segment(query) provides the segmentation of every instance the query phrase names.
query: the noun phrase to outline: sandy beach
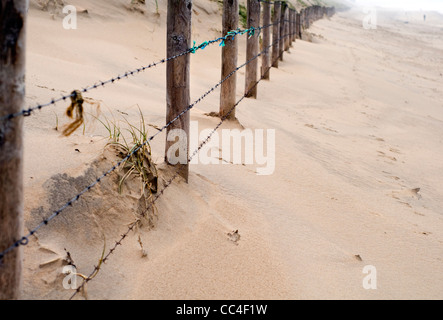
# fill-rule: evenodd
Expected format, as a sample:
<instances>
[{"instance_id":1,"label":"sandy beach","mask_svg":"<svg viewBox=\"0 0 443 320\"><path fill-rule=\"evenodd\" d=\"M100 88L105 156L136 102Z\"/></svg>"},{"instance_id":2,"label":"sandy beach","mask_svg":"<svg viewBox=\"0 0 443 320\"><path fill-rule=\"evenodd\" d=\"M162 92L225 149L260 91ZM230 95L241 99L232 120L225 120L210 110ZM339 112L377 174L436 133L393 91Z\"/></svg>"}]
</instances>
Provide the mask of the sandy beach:
<instances>
[{"instance_id":1,"label":"sandy beach","mask_svg":"<svg viewBox=\"0 0 443 320\"><path fill-rule=\"evenodd\" d=\"M277 69L271 69L271 80L259 82L257 99L245 99L236 109L237 122L225 122L220 129L275 129L275 169L272 175L256 175L257 165L191 164L189 184L178 177L155 203L155 214L150 214L123 240L97 274L74 299L417 299L443 299L443 293L443 49L443 15L429 11L423 22L423 12L377 11L377 29L366 29L361 25L366 14L359 8L354 8L315 22L284 56ZM165 124L166 92L166 68L163 64L134 76L86 93L85 97L95 104L85 106L86 124L69 137L63 137L60 129L70 120L64 115L68 104L61 103L45 108L25 119L25 231L31 229L118 161L107 145L109 133L95 117L114 119L124 126L124 118L138 127L142 111L150 136ZM27 43L26 106L33 106L59 96L164 58L166 49L166 5L160 0L158 13L154 4L144 7L144 15L118 0L101 1L71 0L72 4L87 11L79 10L77 30L65 30L62 25L63 15L58 7L43 12L36 1L31 1L28 20ZM22 299L69 299L75 290L63 288L63 267L72 263L82 275L89 275L100 260L103 249L108 251L144 210L136 181L129 181L120 195L117 190L118 175L113 173L36 234L23 251L24 261ZM216 43L191 55L191 102L220 81L221 49ZM221 36L221 9L215 1L195 0L194 4L192 36L197 44ZM191 121L198 121L199 131L214 128L221 119L206 114L219 111L220 92L218 88L191 110ZM160 186L164 185L174 172L163 163L165 136L162 132L151 142L152 158L158 166ZM363 285L367 265L376 269L376 289L366 289ZM238 72L237 98L244 94L244 69ZM246 39L241 37L238 62L245 63Z\"/></svg>"}]
</instances>

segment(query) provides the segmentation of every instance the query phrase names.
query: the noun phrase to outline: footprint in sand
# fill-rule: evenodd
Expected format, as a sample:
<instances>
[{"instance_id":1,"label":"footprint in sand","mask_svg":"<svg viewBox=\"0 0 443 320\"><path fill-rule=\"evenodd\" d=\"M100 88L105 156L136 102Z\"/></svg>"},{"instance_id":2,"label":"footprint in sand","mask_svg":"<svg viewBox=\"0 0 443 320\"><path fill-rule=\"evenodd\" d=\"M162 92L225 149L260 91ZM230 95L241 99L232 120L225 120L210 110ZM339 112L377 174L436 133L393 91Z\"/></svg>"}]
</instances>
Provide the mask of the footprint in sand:
<instances>
[{"instance_id":1,"label":"footprint in sand","mask_svg":"<svg viewBox=\"0 0 443 320\"><path fill-rule=\"evenodd\" d=\"M398 160L394 157L392 157L388 155L381 151L376 151L380 154L377 156L382 157L383 157L395 162Z\"/></svg>"},{"instance_id":2,"label":"footprint in sand","mask_svg":"<svg viewBox=\"0 0 443 320\"><path fill-rule=\"evenodd\" d=\"M323 129L324 129L331 132L336 133L338 133L338 131L327 127L323 127Z\"/></svg>"},{"instance_id":3,"label":"footprint in sand","mask_svg":"<svg viewBox=\"0 0 443 320\"><path fill-rule=\"evenodd\" d=\"M233 242L237 245L238 245L238 241L240 240L240 233L239 235L238 230L237 230L227 233L228 237L229 240Z\"/></svg>"},{"instance_id":4,"label":"footprint in sand","mask_svg":"<svg viewBox=\"0 0 443 320\"><path fill-rule=\"evenodd\" d=\"M400 150L392 147L390 147L389 151L394 153L401 154Z\"/></svg>"},{"instance_id":5,"label":"footprint in sand","mask_svg":"<svg viewBox=\"0 0 443 320\"><path fill-rule=\"evenodd\" d=\"M420 193L419 193L421 189L419 188L416 188L412 189L406 189L398 191L392 191L390 195L393 198L397 200L402 204L403 204L410 208L413 208L411 204L410 203L411 200L420 200L422 197Z\"/></svg>"},{"instance_id":6,"label":"footprint in sand","mask_svg":"<svg viewBox=\"0 0 443 320\"><path fill-rule=\"evenodd\" d=\"M391 196L397 199L398 199L401 197L412 197L419 200L420 199L423 197L419 194L421 188L415 188L413 189L407 189L399 191L393 191Z\"/></svg>"},{"instance_id":7,"label":"footprint in sand","mask_svg":"<svg viewBox=\"0 0 443 320\"><path fill-rule=\"evenodd\" d=\"M370 137L375 139L377 141L381 142L385 142L385 140L383 138L377 137L373 135L370 135Z\"/></svg>"},{"instance_id":8,"label":"footprint in sand","mask_svg":"<svg viewBox=\"0 0 443 320\"><path fill-rule=\"evenodd\" d=\"M335 133L337 133L339 132L331 128L329 128L325 126L322 127L322 128L327 131ZM306 127L317 130L320 129L312 124L305 124Z\"/></svg>"},{"instance_id":9,"label":"footprint in sand","mask_svg":"<svg viewBox=\"0 0 443 320\"><path fill-rule=\"evenodd\" d=\"M305 124L305 126L313 129L318 129L312 124Z\"/></svg>"}]
</instances>

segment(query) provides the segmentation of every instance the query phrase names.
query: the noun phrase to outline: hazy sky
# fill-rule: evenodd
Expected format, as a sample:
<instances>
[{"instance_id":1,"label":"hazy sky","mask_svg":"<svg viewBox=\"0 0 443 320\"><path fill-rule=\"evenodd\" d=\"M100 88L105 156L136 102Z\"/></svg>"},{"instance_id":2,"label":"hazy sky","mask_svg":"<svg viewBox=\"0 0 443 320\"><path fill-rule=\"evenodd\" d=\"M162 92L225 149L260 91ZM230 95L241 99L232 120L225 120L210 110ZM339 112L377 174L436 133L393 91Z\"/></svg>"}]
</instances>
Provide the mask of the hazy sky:
<instances>
[{"instance_id":1,"label":"hazy sky","mask_svg":"<svg viewBox=\"0 0 443 320\"><path fill-rule=\"evenodd\" d=\"M355 2L360 5L375 6L387 7L394 8L398 8L406 10L435 10L439 11L443 13L443 0L356 0Z\"/></svg>"}]
</instances>

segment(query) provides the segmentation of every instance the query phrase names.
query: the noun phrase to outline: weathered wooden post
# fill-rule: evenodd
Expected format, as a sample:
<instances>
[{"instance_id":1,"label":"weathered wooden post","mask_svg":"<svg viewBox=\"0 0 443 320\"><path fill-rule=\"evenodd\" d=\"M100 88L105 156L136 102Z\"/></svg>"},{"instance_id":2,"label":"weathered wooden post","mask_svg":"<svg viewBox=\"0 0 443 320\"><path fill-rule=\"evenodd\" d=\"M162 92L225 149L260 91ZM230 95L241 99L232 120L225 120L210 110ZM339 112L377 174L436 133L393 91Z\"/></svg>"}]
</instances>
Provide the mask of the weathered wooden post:
<instances>
[{"instance_id":1,"label":"weathered wooden post","mask_svg":"<svg viewBox=\"0 0 443 320\"><path fill-rule=\"evenodd\" d=\"M301 14L301 30L302 28L301 32L306 29L306 9L302 9Z\"/></svg>"},{"instance_id":2,"label":"weathered wooden post","mask_svg":"<svg viewBox=\"0 0 443 320\"><path fill-rule=\"evenodd\" d=\"M292 24L292 42L295 42L296 40L296 17L297 13L295 9L293 10L292 11L292 20L291 18Z\"/></svg>"},{"instance_id":3,"label":"weathered wooden post","mask_svg":"<svg viewBox=\"0 0 443 320\"><path fill-rule=\"evenodd\" d=\"M237 73L234 73L222 83L220 97L220 117L225 117L229 112L228 119L235 119L235 110L232 110L236 102L236 95ZM237 68L238 52L238 42L237 37L229 37L224 41L225 45L222 49L222 64L221 79L223 80ZM238 29L239 19L239 4L238 0L225 0L223 3L223 10L222 25L223 35L226 35L230 31Z\"/></svg>"},{"instance_id":4,"label":"weathered wooden post","mask_svg":"<svg viewBox=\"0 0 443 320\"><path fill-rule=\"evenodd\" d=\"M0 120L0 253L4 251L21 237L23 226L23 140L22 136L23 124L23 117L17 117L10 119ZM25 98L25 40L26 32L25 28L26 20L27 0L0 0L0 117L19 112L23 109ZM22 252L20 248L16 248L0 258L0 300L9 300L18 299L21 287L22 269Z\"/></svg>"},{"instance_id":5,"label":"weathered wooden post","mask_svg":"<svg viewBox=\"0 0 443 320\"><path fill-rule=\"evenodd\" d=\"M257 80L257 75L258 63L257 59L255 59L246 65L245 78L245 96L255 98L257 97L257 88L256 84ZM247 0L247 29L253 28L258 29L260 26L260 3L256 0ZM252 36L248 36L247 42L247 46L246 61L253 59L258 53L259 43L258 39L259 33L257 29Z\"/></svg>"},{"instance_id":6,"label":"weathered wooden post","mask_svg":"<svg viewBox=\"0 0 443 320\"><path fill-rule=\"evenodd\" d=\"M289 48L291 40L291 34L290 30L291 22L290 15L291 9L288 7L285 14L285 37L286 35L285 42L285 51L289 51Z\"/></svg>"},{"instance_id":7,"label":"weathered wooden post","mask_svg":"<svg viewBox=\"0 0 443 320\"><path fill-rule=\"evenodd\" d=\"M302 38L303 23L304 9L301 9L297 18L298 20L299 30L299 34L301 40Z\"/></svg>"},{"instance_id":8,"label":"weathered wooden post","mask_svg":"<svg viewBox=\"0 0 443 320\"><path fill-rule=\"evenodd\" d=\"M271 64L272 62L272 67L278 68L279 60L279 54L280 48L279 50L280 40L279 42L280 34L280 28L281 20L280 22L281 12L281 2L279 1L274 1L274 5L273 24L273 34L272 41L273 45L272 50L272 57Z\"/></svg>"},{"instance_id":9,"label":"weathered wooden post","mask_svg":"<svg viewBox=\"0 0 443 320\"><path fill-rule=\"evenodd\" d=\"M285 18L287 9L287 5L286 3L282 3L281 13L280 18L280 33L279 52L279 57L280 61L283 61L283 53L285 49L285 41L286 37L285 30L286 32L285 26L286 28L286 23Z\"/></svg>"},{"instance_id":10,"label":"weathered wooden post","mask_svg":"<svg viewBox=\"0 0 443 320\"><path fill-rule=\"evenodd\" d=\"M262 64L261 75L263 79L270 80L270 73L271 59L270 55L271 35L271 31L270 27L266 27L268 28L263 29L263 49L264 51L262 57ZM263 26L269 26L271 23L271 2L263 2Z\"/></svg>"},{"instance_id":11,"label":"weathered wooden post","mask_svg":"<svg viewBox=\"0 0 443 320\"><path fill-rule=\"evenodd\" d=\"M293 20L293 15L294 11L295 10L291 9L289 11L289 47L293 47L292 42L294 41L293 34L294 34L293 29L294 25Z\"/></svg>"},{"instance_id":12,"label":"weathered wooden post","mask_svg":"<svg viewBox=\"0 0 443 320\"><path fill-rule=\"evenodd\" d=\"M189 106L190 102L190 55L186 54L167 62L167 100L166 123L168 123L178 116L181 112ZM167 25L167 57L172 57L188 50L191 46L191 30L192 0L168 0ZM188 182L189 170L189 165L188 161L189 147L190 112L186 112L177 119L167 128L166 135L165 160L167 164L178 166L179 174Z\"/></svg>"},{"instance_id":13,"label":"weathered wooden post","mask_svg":"<svg viewBox=\"0 0 443 320\"><path fill-rule=\"evenodd\" d=\"M296 15L296 36L299 40L300 39L302 38L301 31L301 15L302 14L298 13Z\"/></svg>"}]
</instances>

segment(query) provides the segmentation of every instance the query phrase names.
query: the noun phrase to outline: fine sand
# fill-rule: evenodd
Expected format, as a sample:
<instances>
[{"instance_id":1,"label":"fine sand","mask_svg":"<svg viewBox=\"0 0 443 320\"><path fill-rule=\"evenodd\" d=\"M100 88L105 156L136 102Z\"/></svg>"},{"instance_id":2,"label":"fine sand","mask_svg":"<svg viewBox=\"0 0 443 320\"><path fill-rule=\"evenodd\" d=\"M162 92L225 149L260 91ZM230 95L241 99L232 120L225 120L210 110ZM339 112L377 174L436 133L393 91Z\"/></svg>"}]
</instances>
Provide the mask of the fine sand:
<instances>
[{"instance_id":1,"label":"fine sand","mask_svg":"<svg viewBox=\"0 0 443 320\"><path fill-rule=\"evenodd\" d=\"M256 165L192 165L188 184L177 178L155 204L157 213L148 215L122 242L85 288L88 299L443 299L443 124L443 16L429 12L425 23L421 14L378 10L378 29L368 31L361 26L365 14L357 8L314 23L304 36L311 41L297 40L277 69L271 69L271 80L259 82L257 99L245 99L236 110L237 122L226 123L220 128L276 129L276 171L270 176L256 176ZM165 55L166 7L161 0L158 15L153 4L143 8L144 14L123 5L124 1L76 1L71 3L88 11L78 13L78 30L64 30L62 23L63 15L59 6L43 12L36 1L31 1L27 39L27 107L162 59ZM137 75L89 92L84 96L101 105L86 105L86 124L69 137L62 137L61 128L69 121L64 114L67 102L48 107L25 119L25 231L34 227L113 165L117 159L109 149L105 150L107 131L92 115L114 119L124 126L123 117L138 127L140 107L151 135L165 123L165 68L163 64ZM117 175L113 173L40 230L24 249L23 299L68 299L74 291L63 287L63 266L73 262L80 274L89 275L98 263L104 247L106 253L144 210L137 181L128 181L121 196L117 191ZM191 55L191 101L195 100L220 80L221 49L215 44ZM194 1L193 38L197 44L221 36L221 13L216 1ZM219 110L219 89L192 108L191 119L198 122L199 130L214 128L220 119L204 115ZM160 186L174 173L163 164L165 136L162 132L151 143L154 161L159 165ZM376 267L377 288L368 290L363 287L365 266ZM244 72L238 71L237 96L241 98L244 88ZM239 39L239 64L245 61L245 37ZM85 299L85 293L80 293L74 299Z\"/></svg>"}]
</instances>

